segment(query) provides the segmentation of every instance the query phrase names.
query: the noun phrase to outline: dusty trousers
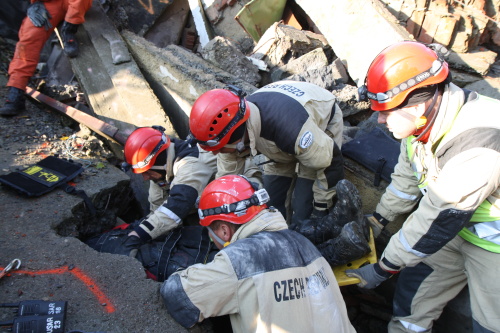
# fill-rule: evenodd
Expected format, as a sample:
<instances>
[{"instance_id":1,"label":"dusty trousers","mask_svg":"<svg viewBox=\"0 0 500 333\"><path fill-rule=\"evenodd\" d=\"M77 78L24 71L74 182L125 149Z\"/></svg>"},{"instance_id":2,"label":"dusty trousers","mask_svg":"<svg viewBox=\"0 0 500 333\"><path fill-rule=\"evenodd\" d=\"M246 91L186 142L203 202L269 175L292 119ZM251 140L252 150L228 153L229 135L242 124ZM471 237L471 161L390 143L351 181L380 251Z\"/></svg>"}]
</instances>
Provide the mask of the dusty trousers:
<instances>
[{"instance_id":1,"label":"dusty trousers","mask_svg":"<svg viewBox=\"0 0 500 333\"><path fill-rule=\"evenodd\" d=\"M42 48L51 35L54 30L63 20L73 24L83 24L85 13L89 10L92 4L92 0L53 0L42 2L51 16L50 22L53 28L47 30L43 27L35 27L28 17L24 18L19 31L19 40L16 45L16 49L8 70L9 78L7 86L14 87L25 90L27 83L36 70Z\"/></svg>"},{"instance_id":2,"label":"dusty trousers","mask_svg":"<svg viewBox=\"0 0 500 333\"><path fill-rule=\"evenodd\" d=\"M464 240L459 236L457 236L440 250L414 267L407 267L400 273L393 302L393 318L389 325L389 332L430 332L434 321L438 319L447 303L452 299L468 284L471 304L472 316L478 329L474 329L474 332L497 332L500 325L500 285L496 282L500 272L499 264L500 254L487 251Z\"/></svg>"}]
</instances>

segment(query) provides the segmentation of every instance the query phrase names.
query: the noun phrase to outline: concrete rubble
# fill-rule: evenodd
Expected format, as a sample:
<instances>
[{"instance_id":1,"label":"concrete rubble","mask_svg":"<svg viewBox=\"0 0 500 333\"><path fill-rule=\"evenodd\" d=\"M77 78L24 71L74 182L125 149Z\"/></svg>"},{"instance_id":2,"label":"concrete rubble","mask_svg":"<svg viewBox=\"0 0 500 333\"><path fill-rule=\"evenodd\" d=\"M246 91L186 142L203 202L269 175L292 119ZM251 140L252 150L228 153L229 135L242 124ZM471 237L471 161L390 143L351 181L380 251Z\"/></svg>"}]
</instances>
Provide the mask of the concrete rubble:
<instances>
[{"instance_id":1,"label":"concrete rubble","mask_svg":"<svg viewBox=\"0 0 500 333\"><path fill-rule=\"evenodd\" d=\"M205 91L231 84L240 86L249 94L265 84L284 79L313 82L336 94L344 117L344 143L379 126L368 102L357 102L357 87L362 84L371 59L388 45L398 41L414 39L420 36L406 18L417 17L419 1L338 0L323 2L320 7L314 1L294 0L300 11L288 6L283 15L286 21L274 22L256 43L233 18L249 1L214 0L196 1L187 0L145 1L95 0L78 35L81 53L77 58L67 61L56 42L51 44L47 63L48 71L44 87L77 82L85 96L70 93L72 104L128 134L140 126L163 125L168 134L184 138L189 134L188 120L192 103ZM78 240L95 231L112 227L117 217L129 214L129 223L146 211L145 192L140 178L122 172L117 167L122 156L121 146L107 141L114 157L107 151L100 156L65 155L85 159L90 166L75 186L85 191L97 208L98 216L89 216L88 208L80 198L55 190L41 197L28 199L3 188L0 192L0 206L5 222L0 225L0 268L14 257L22 257L23 265L20 272L0 280L0 297L10 302L23 299L63 299L68 301L67 328L91 331L120 332L209 332L214 328L207 322L186 331L169 317L158 293L159 283L146 279L138 261L132 258L95 252ZM500 65L497 60L498 48L475 47L471 38L467 43L462 33L462 45L467 44L467 53L458 53L458 38L448 60L459 85L495 98L500 98ZM390 316L390 296L394 286L392 281L382 290L361 295L355 286L345 287L344 293L359 332L376 332L369 327L384 327ZM24 119L13 119L1 124L11 135L0 143L0 174L18 170L48 154L67 152L56 139L47 139L52 150L28 154L17 154L27 142L8 139L31 132ZM362 197L364 214L371 213L388 183L384 180L374 186L374 173L346 157L346 178L353 182ZM463 322L470 320L466 289L446 310L436 325L436 332L471 332L471 327L465 324L450 328L445 323L459 319ZM71 136L71 128L54 135L58 138L69 137L82 146L96 138L81 125L78 135ZM485 23L481 31L489 31L495 42L495 30ZM387 237L398 229L402 220L391 225ZM10 316L0 311L0 322ZM59 273L51 275L45 272L54 268ZM31 104L29 112L41 112ZM203 28L196 20L203 19ZM32 143L39 148L42 142ZM201 35L214 37L206 40Z\"/></svg>"}]
</instances>

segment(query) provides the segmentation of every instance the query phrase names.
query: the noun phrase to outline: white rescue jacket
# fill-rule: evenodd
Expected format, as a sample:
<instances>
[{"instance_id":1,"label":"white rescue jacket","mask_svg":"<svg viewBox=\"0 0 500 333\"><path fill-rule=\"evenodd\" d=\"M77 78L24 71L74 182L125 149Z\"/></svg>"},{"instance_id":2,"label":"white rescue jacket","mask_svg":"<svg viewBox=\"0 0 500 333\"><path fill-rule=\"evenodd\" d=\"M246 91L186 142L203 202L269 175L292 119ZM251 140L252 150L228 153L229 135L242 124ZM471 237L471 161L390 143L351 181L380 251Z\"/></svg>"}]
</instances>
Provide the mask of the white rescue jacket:
<instances>
[{"instance_id":1,"label":"white rescue jacket","mask_svg":"<svg viewBox=\"0 0 500 333\"><path fill-rule=\"evenodd\" d=\"M313 189L315 203L330 205L334 192L333 186L329 185L323 172L332 162L335 143L340 151L342 144L343 120L342 112L336 102L336 97L330 92L311 83L294 81L280 81L262 87L246 98L250 106L250 116L246 123L248 135L250 141L249 146L252 155L262 154L274 163L264 164L264 174L292 177L297 173L297 162L299 177L316 181ZM245 158L237 153L231 154L218 154L218 169L217 178L225 175L241 173Z\"/></svg>"},{"instance_id":2,"label":"white rescue jacket","mask_svg":"<svg viewBox=\"0 0 500 333\"><path fill-rule=\"evenodd\" d=\"M233 331L237 333L264 332L356 332L349 321L344 301L331 268L312 243L300 234L288 229L285 221L279 212L265 209L254 217L251 221L241 226L233 236L231 243L217 254L213 261L207 264L197 264L172 275L161 287L161 294L171 316L187 329L209 317L229 314Z\"/></svg>"},{"instance_id":3,"label":"white rescue jacket","mask_svg":"<svg viewBox=\"0 0 500 333\"><path fill-rule=\"evenodd\" d=\"M375 211L390 221L400 214L411 212L418 202L418 207L407 219L399 232L392 237L382 256L382 264L386 264L392 270L415 265L440 249L449 241L458 235L462 236L469 241L492 252L500 252L500 245L478 238L468 238L471 222L500 221L500 101L488 98L472 91L466 102L464 90L451 83L446 86L440 108L427 143L416 142L411 145L411 140L402 140L400 156L390 183ZM487 206L487 212L477 210L481 206ZM491 235L499 236L500 228Z\"/></svg>"},{"instance_id":4,"label":"white rescue jacket","mask_svg":"<svg viewBox=\"0 0 500 333\"><path fill-rule=\"evenodd\" d=\"M172 138L171 143L167 151L167 160L165 165L166 177L165 181L157 183L150 181L149 193L148 200L150 204L150 213L135 229L142 239L155 239L167 233L174 228L178 226L189 213L194 212L196 201L205 187L215 175L216 171L216 156L210 152L206 152L196 147L190 147L186 141Z\"/></svg>"}]
</instances>

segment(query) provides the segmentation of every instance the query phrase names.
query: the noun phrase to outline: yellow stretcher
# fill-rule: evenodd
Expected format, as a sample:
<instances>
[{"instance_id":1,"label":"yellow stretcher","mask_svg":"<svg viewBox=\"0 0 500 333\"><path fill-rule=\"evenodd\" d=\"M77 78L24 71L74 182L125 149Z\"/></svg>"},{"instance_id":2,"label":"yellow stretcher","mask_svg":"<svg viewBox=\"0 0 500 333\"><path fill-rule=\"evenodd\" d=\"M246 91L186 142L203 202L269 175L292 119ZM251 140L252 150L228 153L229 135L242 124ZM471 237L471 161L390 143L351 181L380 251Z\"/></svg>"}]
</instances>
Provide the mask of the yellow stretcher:
<instances>
[{"instance_id":1,"label":"yellow stretcher","mask_svg":"<svg viewBox=\"0 0 500 333\"><path fill-rule=\"evenodd\" d=\"M332 268L338 283L340 287L341 286L356 284L360 282L359 278L349 277L345 274L345 270L352 269L356 269L366 264L371 264L377 262L377 256L375 247L375 243L372 231L370 227L370 234L369 245L371 249L371 252L364 256L351 262L344 265L338 266L333 266Z\"/></svg>"}]
</instances>

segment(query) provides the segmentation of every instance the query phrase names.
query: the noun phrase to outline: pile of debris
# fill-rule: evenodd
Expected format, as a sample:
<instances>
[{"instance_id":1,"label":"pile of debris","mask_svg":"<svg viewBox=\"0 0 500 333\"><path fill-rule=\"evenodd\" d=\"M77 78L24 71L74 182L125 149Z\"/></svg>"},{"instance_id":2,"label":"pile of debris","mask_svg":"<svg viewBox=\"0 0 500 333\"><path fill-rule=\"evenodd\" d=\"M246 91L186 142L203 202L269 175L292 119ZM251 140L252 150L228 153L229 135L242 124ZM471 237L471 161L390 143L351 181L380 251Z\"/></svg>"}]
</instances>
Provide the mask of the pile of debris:
<instances>
[{"instance_id":1,"label":"pile of debris","mask_svg":"<svg viewBox=\"0 0 500 333\"><path fill-rule=\"evenodd\" d=\"M204 2L186 0L138 2L118 0L96 0L78 34L82 54L77 58L69 60L63 55L56 36L47 43L38 72L29 85L66 104L87 112L117 127L126 135L138 126L162 125L173 135L183 138L188 134L187 122L191 106L198 96L207 90L233 83L240 86L249 94L263 85L283 79L312 82L334 93L342 109L345 123L344 143L378 126L368 103L357 101L357 86L371 53L378 51L366 44L367 52L348 52L347 47L355 48L364 44L363 40L353 41L357 36L345 22L348 33L334 34L326 28L327 23L335 26L344 22L337 18L344 13L338 10L329 20L315 21L309 17L321 17L313 10L307 13L296 5L313 6L300 1L246 1L216 0L202 8L193 4ZM118 166L121 158L121 147L64 116L44 109L37 104L29 104L26 115L0 121L0 153L14 155L13 162L4 158L0 163L2 174L21 169L38 161L46 155L56 155L82 163L85 168L82 179L107 172L107 165ZM391 313L390 292L383 298L374 293L361 295L354 286L344 290L351 318L356 318L355 325L359 332L383 331ZM473 56L481 59L475 64L455 55L449 59L459 84L464 87L481 81L487 76L497 80L500 75L496 52L483 49ZM5 77L13 45L0 41L1 55L0 70ZM77 223L72 221L57 231L64 236L77 236L81 230L70 229ZM316 10L328 11L331 5L347 9L351 1L336 1ZM352 14L372 16L371 7L362 12L346 9L345 20L350 19ZM381 36L377 41L382 46L386 33L359 31L365 36ZM368 213L374 206L364 205ZM352 39L343 44L342 37ZM350 5L360 7L360 1ZM269 10L271 4L280 7ZM499 92L493 88L492 97ZM362 17L351 22L361 22ZM382 184L377 195L384 189ZM2 97L6 90L1 88Z\"/></svg>"}]
</instances>

